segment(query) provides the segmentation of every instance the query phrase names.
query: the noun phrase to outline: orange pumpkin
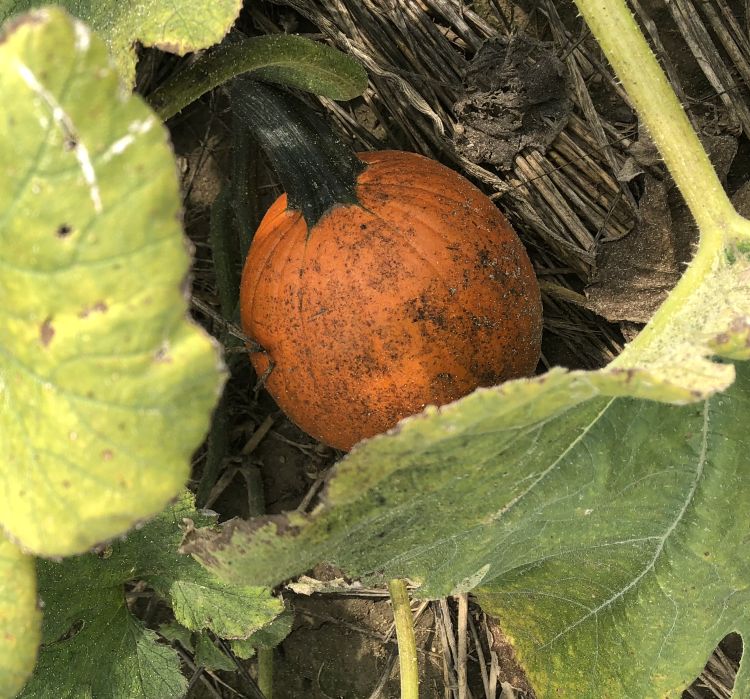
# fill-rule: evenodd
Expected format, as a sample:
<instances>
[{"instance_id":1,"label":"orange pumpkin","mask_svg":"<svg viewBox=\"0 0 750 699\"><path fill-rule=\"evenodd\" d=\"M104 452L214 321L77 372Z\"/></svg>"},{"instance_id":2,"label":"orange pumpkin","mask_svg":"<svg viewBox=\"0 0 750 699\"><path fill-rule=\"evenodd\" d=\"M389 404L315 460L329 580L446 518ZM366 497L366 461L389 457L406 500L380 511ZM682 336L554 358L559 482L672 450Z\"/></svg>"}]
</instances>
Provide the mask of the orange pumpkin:
<instances>
[{"instance_id":1,"label":"orange pumpkin","mask_svg":"<svg viewBox=\"0 0 750 699\"><path fill-rule=\"evenodd\" d=\"M429 404L446 404L476 389L533 373L539 358L542 323L539 287L523 245L496 206L465 178L433 160L408 152L385 151L358 154L363 167L355 175L354 194L328 206L310 226L300 208L289 208L285 194L272 205L255 234L243 271L240 298L243 331L264 350L252 353L251 361L277 403L297 425L320 441L346 451L362 439L382 432Z\"/></svg>"}]
</instances>

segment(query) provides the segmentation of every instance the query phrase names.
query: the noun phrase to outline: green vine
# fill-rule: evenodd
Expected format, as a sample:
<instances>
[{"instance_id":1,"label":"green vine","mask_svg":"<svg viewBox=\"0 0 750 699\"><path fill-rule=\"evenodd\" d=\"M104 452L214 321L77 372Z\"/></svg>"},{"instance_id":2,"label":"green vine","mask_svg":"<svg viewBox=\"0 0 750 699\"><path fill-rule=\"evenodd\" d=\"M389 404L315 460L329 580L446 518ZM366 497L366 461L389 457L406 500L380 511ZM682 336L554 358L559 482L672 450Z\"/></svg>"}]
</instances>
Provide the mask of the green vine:
<instances>
[{"instance_id":1,"label":"green vine","mask_svg":"<svg viewBox=\"0 0 750 699\"><path fill-rule=\"evenodd\" d=\"M639 115L651 135L698 225L700 240L692 261L676 287L640 334L611 365L627 364L633 356L659 339L670 321L685 304L699 282L724 262L726 246L739 239L750 238L750 223L737 213L724 190L703 147L653 53L624 0L575 0L577 6L623 84Z\"/></svg>"}]
</instances>

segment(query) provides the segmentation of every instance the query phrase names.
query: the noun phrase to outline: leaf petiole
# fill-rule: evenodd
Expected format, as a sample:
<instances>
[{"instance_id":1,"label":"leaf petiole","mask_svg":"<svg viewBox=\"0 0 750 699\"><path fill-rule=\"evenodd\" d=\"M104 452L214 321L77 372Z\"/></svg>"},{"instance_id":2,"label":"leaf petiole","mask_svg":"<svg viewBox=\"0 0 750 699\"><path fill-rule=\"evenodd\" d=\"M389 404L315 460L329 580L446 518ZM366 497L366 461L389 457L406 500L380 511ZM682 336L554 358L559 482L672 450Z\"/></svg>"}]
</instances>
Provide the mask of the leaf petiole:
<instances>
[{"instance_id":1,"label":"leaf petiole","mask_svg":"<svg viewBox=\"0 0 750 699\"><path fill-rule=\"evenodd\" d=\"M624 0L575 0L577 6L632 100L639 116L645 124L698 225L700 240L691 263L675 288L640 334L611 365L627 365L647 347L660 341L666 327L679 309L683 307L698 284L721 264L725 247L737 239L750 239L750 223L735 211L702 145L652 51Z\"/></svg>"},{"instance_id":2,"label":"leaf petiole","mask_svg":"<svg viewBox=\"0 0 750 699\"><path fill-rule=\"evenodd\" d=\"M392 605L398 643L401 695L401 699L418 699L418 689L419 685L418 668L413 620L406 583L403 579L393 579L388 582L388 587Z\"/></svg>"}]
</instances>

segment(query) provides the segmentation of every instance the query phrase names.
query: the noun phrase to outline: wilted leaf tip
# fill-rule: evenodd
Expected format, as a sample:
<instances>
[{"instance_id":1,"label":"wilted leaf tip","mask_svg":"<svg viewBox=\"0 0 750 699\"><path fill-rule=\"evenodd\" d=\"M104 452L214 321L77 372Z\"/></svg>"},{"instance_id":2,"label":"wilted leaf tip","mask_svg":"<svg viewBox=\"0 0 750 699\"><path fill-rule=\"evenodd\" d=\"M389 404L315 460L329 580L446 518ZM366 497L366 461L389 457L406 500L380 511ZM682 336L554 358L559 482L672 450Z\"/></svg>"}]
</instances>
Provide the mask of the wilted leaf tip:
<instances>
[{"instance_id":1,"label":"wilted leaf tip","mask_svg":"<svg viewBox=\"0 0 750 699\"><path fill-rule=\"evenodd\" d=\"M35 25L43 23L49 19L50 11L45 9L40 9L23 14L6 21L0 28L0 44L6 42L14 32L23 26L28 25Z\"/></svg>"}]
</instances>

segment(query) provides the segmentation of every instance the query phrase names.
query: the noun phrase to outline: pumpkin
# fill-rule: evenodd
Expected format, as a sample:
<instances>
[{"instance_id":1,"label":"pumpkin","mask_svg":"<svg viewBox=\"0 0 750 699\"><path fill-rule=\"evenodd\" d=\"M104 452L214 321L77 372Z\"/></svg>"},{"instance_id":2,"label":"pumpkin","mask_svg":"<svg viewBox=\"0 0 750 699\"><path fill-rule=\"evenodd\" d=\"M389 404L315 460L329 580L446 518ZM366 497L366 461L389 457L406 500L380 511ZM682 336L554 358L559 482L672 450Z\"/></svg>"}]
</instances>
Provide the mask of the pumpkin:
<instances>
[{"instance_id":1,"label":"pumpkin","mask_svg":"<svg viewBox=\"0 0 750 699\"><path fill-rule=\"evenodd\" d=\"M499 209L464 177L437 162L413 153L388 151L353 154L309 114L294 128L302 134L312 119L315 131L285 153L278 136L279 124L294 120L295 107L278 112L263 127L256 85L247 85L238 100L252 101L255 114L247 116L264 144L263 129L275 131L269 153L287 191L269 209L255 234L243 270L240 295L241 322L245 333L263 350L250 353L253 366L280 407L299 427L324 443L345 451L361 440L392 428L402 419L432 404L443 405L476 389L533 373L540 355L542 320L539 288L524 247ZM272 97L288 106L290 98L271 89ZM311 146L316 153L311 162L299 153Z\"/></svg>"}]
</instances>

